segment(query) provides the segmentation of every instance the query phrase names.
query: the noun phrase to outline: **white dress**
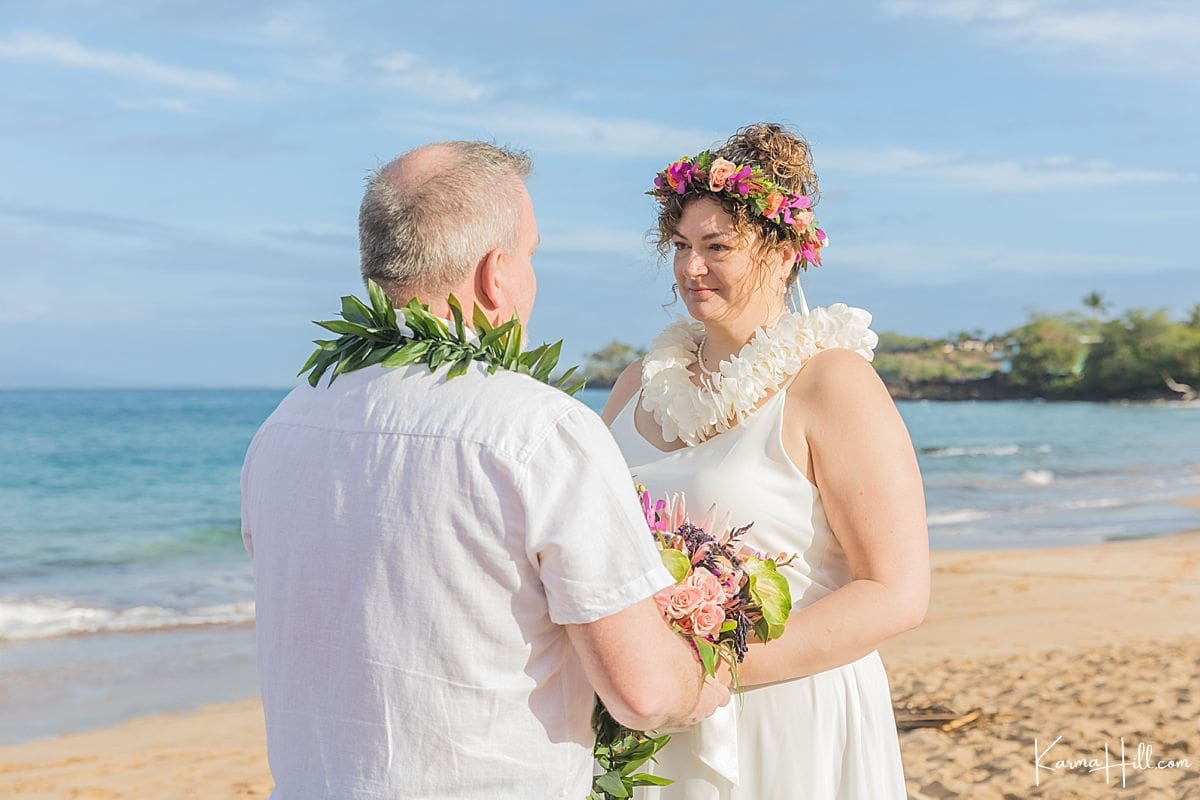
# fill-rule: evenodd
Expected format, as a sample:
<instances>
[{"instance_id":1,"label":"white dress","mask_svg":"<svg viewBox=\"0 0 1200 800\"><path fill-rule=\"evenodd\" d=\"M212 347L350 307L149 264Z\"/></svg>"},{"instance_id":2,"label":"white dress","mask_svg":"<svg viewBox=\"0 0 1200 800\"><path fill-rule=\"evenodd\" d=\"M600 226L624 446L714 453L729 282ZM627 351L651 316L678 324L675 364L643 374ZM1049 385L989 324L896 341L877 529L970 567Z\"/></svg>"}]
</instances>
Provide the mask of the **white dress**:
<instances>
[{"instance_id":1,"label":"white dress","mask_svg":"<svg viewBox=\"0 0 1200 800\"><path fill-rule=\"evenodd\" d=\"M874 651L854 662L807 677L747 690L702 724L678 734L660 754L654 772L676 782L662 789L638 790L640 799L678 800L903 800L906 791L888 681L878 654ZM781 442L786 385L739 425L693 446L664 454L637 432L634 422L635 395L615 419L611 429L634 475L656 497L683 491L692 515L702 515L713 503L737 525L754 522L744 541L760 551L799 553L794 565L780 570L789 580L795 610L809 605L851 581L847 560L826 519L817 487L792 463Z\"/></svg>"}]
</instances>

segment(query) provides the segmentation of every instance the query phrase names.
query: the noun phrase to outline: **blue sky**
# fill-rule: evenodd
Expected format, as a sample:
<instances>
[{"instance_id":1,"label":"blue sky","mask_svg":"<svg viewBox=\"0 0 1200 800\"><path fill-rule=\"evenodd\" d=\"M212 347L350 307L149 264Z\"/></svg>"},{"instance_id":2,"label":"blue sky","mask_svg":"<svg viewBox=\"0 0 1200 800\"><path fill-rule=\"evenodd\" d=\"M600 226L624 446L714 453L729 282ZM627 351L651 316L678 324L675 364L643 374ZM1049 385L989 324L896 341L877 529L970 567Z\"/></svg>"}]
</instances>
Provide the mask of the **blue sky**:
<instances>
[{"instance_id":1,"label":"blue sky","mask_svg":"<svg viewBox=\"0 0 1200 800\"><path fill-rule=\"evenodd\" d=\"M536 261L541 287L531 333L536 340L565 337L568 363L614 338L644 345L672 317L669 270L658 268L643 235L653 223L654 202L642 193L665 162L718 143L741 124L761 120L790 122L811 141L822 188L818 217L832 239L825 265L804 278L810 304L845 301L873 311L878 329L938 336L964 329L1004 330L1023 321L1029 310L1066 311L1091 289L1102 291L1116 307L1165 306L1178 315L1200 299L1200 267L1194 242L1200 223L1200 7L1195 4L944 0L738 5L696 2L684 4L409 3L69 2L16 0L0 13L0 385L287 386L318 332L309 320L334 316L341 293L359 292L355 217L367 170L425 140L480 137L529 149L537 164L530 183L544 243Z\"/></svg>"}]
</instances>

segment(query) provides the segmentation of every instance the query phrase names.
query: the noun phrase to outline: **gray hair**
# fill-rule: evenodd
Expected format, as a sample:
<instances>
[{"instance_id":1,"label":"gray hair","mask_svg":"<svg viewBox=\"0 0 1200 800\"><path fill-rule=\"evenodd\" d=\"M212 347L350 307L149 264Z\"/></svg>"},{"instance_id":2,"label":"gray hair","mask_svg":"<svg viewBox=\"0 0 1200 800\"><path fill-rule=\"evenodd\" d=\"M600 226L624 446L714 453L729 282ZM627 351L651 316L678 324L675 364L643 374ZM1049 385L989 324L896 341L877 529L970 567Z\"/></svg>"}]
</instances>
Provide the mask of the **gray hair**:
<instances>
[{"instance_id":1,"label":"gray hair","mask_svg":"<svg viewBox=\"0 0 1200 800\"><path fill-rule=\"evenodd\" d=\"M516 248L519 230L518 186L533 168L529 155L482 142L449 141L424 146L394 159L370 175L358 218L362 278L402 288L433 290L452 286L468 276L483 256L495 247Z\"/></svg>"}]
</instances>

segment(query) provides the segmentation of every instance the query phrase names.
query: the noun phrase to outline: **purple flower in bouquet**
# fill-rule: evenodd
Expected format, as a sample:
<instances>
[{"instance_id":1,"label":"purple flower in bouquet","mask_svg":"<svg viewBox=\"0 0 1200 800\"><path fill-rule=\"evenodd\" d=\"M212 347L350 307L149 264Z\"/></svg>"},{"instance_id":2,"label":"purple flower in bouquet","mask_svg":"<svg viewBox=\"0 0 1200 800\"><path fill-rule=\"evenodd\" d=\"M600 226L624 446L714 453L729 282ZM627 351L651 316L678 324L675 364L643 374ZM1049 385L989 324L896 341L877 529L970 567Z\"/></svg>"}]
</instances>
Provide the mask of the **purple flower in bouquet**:
<instances>
[{"instance_id":1,"label":"purple flower in bouquet","mask_svg":"<svg viewBox=\"0 0 1200 800\"><path fill-rule=\"evenodd\" d=\"M663 562L677 582L656 594L655 603L673 628L692 643L707 675L715 675L720 660L730 665L736 684L737 666L747 654L751 633L762 643L779 637L792 606L788 583L778 572L776 567L789 563L794 556L767 557L745 546L740 539L752 526L730 527L729 516L719 517L714 506L696 525L689 521L683 494L655 500L644 487L637 487L649 531L659 548ZM592 724L597 735L594 753L599 768L588 800L608 800L631 797L635 787L670 784L670 779L637 772L638 768L669 742L669 735L655 737L621 727L598 701Z\"/></svg>"}]
</instances>

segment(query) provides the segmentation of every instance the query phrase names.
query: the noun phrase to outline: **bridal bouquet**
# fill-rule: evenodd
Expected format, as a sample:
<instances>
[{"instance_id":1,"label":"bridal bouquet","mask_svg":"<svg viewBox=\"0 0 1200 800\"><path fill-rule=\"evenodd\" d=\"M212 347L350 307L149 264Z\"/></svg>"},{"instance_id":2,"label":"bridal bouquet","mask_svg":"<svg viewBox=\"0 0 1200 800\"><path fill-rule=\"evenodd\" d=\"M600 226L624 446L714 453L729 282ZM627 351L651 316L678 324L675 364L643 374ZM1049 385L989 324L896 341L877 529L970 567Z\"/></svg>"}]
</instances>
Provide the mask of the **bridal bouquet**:
<instances>
[{"instance_id":1,"label":"bridal bouquet","mask_svg":"<svg viewBox=\"0 0 1200 800\"><path fill-rule=\"evenodd\" d=\"M715 507L694 524L688 517L683 494L655 501L643 486L637 486L648 527L659 548L663 562L677 582L654 596L657 605L676 632L690 640L707 676L715 676L720 662L728 663L737 686L737 666L745 658L751 633L761 643L781 636L792 604L789 587L777 568L791 562L795 556L770 557L747 547L740 539L752 525L730 528L728 516L719 519ZM670 735L654 736L620 726L598 700L593 717L596 740L594 755L600 769L587 800L608 800L631 797L635 786L668 785L672 780L636 771L668 743Z\"/></svg>"}]
</instances>

